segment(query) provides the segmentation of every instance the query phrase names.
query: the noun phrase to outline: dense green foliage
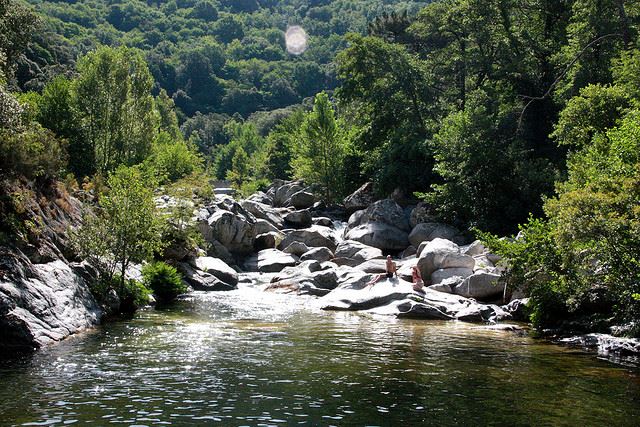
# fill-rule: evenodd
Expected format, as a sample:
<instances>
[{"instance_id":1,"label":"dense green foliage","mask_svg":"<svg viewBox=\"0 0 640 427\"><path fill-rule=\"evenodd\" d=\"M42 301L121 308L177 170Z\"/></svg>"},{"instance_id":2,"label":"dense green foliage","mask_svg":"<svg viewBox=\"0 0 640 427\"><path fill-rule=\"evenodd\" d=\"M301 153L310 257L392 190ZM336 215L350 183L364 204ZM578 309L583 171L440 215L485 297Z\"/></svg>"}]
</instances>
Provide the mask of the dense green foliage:
<instances>
[{"instance_id":1,"label":"dense green foliage","mask_svg":"<svg viewBox=\"0 0 640 427\"><path fill-rule=\"evenodd\" d=\"M131 262L140 262L149 258L163 247L160 236L162 222L156 211L152 190L155 185L153 178L143 175L139 168L121 166L108 177L108 192L100 197L100 208L96 215L90 214L85 215L83 226L75 234L75 241L79 254L90 261L109 281L118 272L121 278L120 289L122 293L125 288L125 274Z\"/></svg>"},{"instance_id":2,"label":"dense green foliage","mask_svg":"<svg viewBox=\"0 0 640 427\"><path fill-rule=\"evenodd\" d=\"M148 289L152 290L155 295L163 301L170 301L174 299L179 295L187 291L187 287L183 282L181 276L175 268L163 262L156 262L145 265L142 270L143 283Z\"/></svg>"},{"instance_id":3,"label":"dense green foliage","mask_svg":"<svg viewBox=\"0 0 640 427\"><path fill-rule=\"evenodd\" d=\"M29 0L44 18L43 32L37 36L20 65L18 76L21 86L30 89L41 89L51 73L74 69L74 58L101 45L119 45L143 50L158 89L163 88L188 117L199 111L204 114L214 112L233 114L237 112L246 117L254 111L275 109L298 103L324 89L332 89L337 83L331 62L337 51L346 45L342 35L349 31L365 32L369 21L385 12L408 10L413 13L429 1L340 0L336 1L304 1L300 0L266 1L189 0L159 1L119 0L106 2L97 0L57 1ZM291 25L301 25L310 36L307 50L300 56L288 54L285 48L284 31Z\"/></svg>"}]
</instances>

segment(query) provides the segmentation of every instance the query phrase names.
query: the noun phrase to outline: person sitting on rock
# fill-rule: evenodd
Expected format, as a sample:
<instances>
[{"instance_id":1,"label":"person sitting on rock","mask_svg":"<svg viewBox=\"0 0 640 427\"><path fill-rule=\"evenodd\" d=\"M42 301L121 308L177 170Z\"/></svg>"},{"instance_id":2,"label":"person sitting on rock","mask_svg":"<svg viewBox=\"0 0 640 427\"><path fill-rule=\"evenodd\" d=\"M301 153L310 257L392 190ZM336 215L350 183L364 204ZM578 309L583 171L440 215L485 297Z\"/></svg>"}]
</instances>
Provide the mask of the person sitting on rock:
<instances>
[{"instance_id":1,"label":"person sitting on rock","mask_svg":"<svg viewBox=\"0 0 640 427\"><path fill-rule=\"evenodd\" d=\"M424 284L423 280L421 276L421 273L417 265L412 267L412 271L413 287L414 291L420 292L424 292L423 288Z\"/></svg>"},{"instance_id":2,"label":"person sitting on rock","mask_svg":"<svg viewBox=\"0 0 640 427\"><path fill-rule=\"evenodd\" d=\"M395 262L393 262L392 257L388 254L386 261L386 271L384 274L380 274L376 276L369 282L368 282L366 286L372 286L381 279L386 276L387 279L391 279L395 275L397 278L397 266Z\"/></svg>"}]
</instances>

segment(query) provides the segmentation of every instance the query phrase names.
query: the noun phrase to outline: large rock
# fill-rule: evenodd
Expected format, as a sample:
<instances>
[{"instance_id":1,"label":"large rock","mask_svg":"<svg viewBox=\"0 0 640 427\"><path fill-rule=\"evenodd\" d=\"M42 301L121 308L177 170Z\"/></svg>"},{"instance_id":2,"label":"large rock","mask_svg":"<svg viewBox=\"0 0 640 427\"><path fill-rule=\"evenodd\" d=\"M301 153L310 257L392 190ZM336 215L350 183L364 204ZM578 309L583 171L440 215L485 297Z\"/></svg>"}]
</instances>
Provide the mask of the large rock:
<instances>
[{"instance_id":1,"label":"large rock","mask_svg":"<svg viewBox=\"0 0 640 427\"><path fill-rule=\"evenodd\" d=\"M245 209L252 214L255 218L265 220L275 226L276 228L281 229L284 227L284 221L280 211L266 204L251 200L244 200L239 204Z\"/></svg>"},{"instance_id":2,"label":"large rock","mask_svg":"<svg viewBox=\"0 0 640 427\"><path fill-rule=\"evenodd\" d=\"M439 269L452 268L463 268L472 269L475 265L475 261L473 257L461 253L459 246L452 242L444 239L437 238L428 242L420 254L417 264L421 272L422 278L429 278L433 272Z\"/></svg>"},{"instance_id":3,"label":"large rock","mask_svg":"<svg viewBox=\"0 0 640 427\"><path fill-rule=\"evenodd\" d=\"M298 241L294 241L285 248L284 247L283 252L291 254L298 256L302 255L310 250L308 246L304 243Z\"/></svg>"},{"instance_id":4,"label":"large rock","mask_svg":"<svg viewBox=\"0 0 640 427\"><path fill-rule=\"evenodd\" d=\"M380 223L389 225L406 232L410 231L409 222L406 213L403 208L399 206L396 202L390 199L384 199L376 202L369 206L360 217L357 225L368 223ZM353 226L352 225L350 220L349 227Z\"/></svg>"},{"instance_id":5,"label":"large rock","mask_svg":"<svg viewBox=\"0 0 640 427\"><path fill-rule=\"evenodd\" d=\"M430 222L428 223L424 223L418 224L414 227L409 235L409 241L414 247L418 247L423 241L430 241L436 238L440 238L452 241L460 233L456 228L440 223Z\"/></svg>"},{"instance_id":6,"label":"large rock","mask_svg":"<svg viewBox=\"0 0 640 427\"><path fill-rule=\"evenodd\" d=\"M237 285L238 281L238 273L223 261L217 258L209 257L198 257L193 261L193 265L198 269L213 275L222 281L232 286L233 287Z\"/></svg>"},{"instance_id":7,"label":"large rock","mask_svg":"<svg viewBox=\"0 0 640 427\"><path fill-rule=\"evenodd\" d=\"M261 219L257 219L254 225L254 229L253 231L257 237L257 235L268 233L271 232L279 232L278 228L276 226L269 222L265 220Z\"/></svg>"},{"instance_id":8,"label":"large rock","mask_svg":"<svg viewBox=\"0 0 640 427\"><path fill-rule=\"evenodd\" d=\"M312 216L309 210L300 210L292 212L285 215L284 219L287 224L295 228L306 228L312 225Z\"/></svg>"},{"instance_id":9,"label":"large rock","mask_svg":"<svg viewBox=\"0 0 640 427\"><path fill-rule=\"evenodd\" d=\"M282 239L284 234L277 232L270 232L266 233L257 235L254 241L254 250L259 251L265 249L275 248Z\"/></svg>"},{"instance_id":10,"label":"large rock","mask_svg":"<svg viewBox=\"0 0 640 427\"><path fill-rule=\"evenodd\" d=\"M424 202L420 202L415 208L411 210L409 221L412 229L418 224L423 223L436 222L436 218L434 214L434 210L432 206Z\"/></svg>"},{"instance_id":11,"label":"large rock","mask_svg":"<svg viewBox=\"0 0 640 427\"><path fill-rule=\"evenodd\" d=\"M363 185L359 188L353 193L344 199L343 203L346 210L350 213L354 212L358 210L364 209L375 202L375 196L374 192L373 183L369 182Z\"/></svg>"},{"instance_id":12,"label":"large rock","mask_svg":"<svg viewBox=\"0 0 640 427\"><path fill-rule=\"evenodd\" d=\"M468 268L447 268L445 269L439 269L435 271L431 274L431 284L436 285L442 283L443 281L458 277L460 282L473 274L473 270Z\"/></svg>"},{"instance_id":13,"label":"large rock","mask_svg":"<svg viewBox=\"0 0 640 427\"><path fill-rule=\"evenodd\" d=\"M278 246L279 249L284 249L292 243L295 242L301 242L305 244L309 247L326 247L335 252L337 238L334 232L330 228L318 226L313 226L306 229L297 230L289 232L280 243Z\"/></svg>"},{"instance_id":14,"label":"large rock","mask_svg":"<svg viewBox=\"0 0 640 427\"><path fill-rule=\"evenodd\" d=\"M338 244L335 253L335 257L348 258L361 261L366 261L371 259L384 257L380 249L352 240L344 240Z\"/></svg>"},{"instance_id":15,"label":"large rock","mask_svg":"<svg viewBox=\"0 0 640 427\"><path fill-rule=\"evenodd\" d=\"M395 252L404 250L409 246L408 235L405 231L389 224L378 222L370 222L358 226L349 230L345 235L345 239L354 240L367 245L372 246L385 251Z\"/></svg>"},{"instance_id":16,"label":"large rock","mask_svg":"<svg viewBox=\"0 0 640 427\"><path fill-rule=\"evenodd\" d=\"M258 270L261 272L280 272L283 268L296 265L298 261L298 257L294 255L283 252L276 249L266 249L258 252Z\"/></svg>"},{"instance_id":17,"label":"large rock","mask_svg":"<svg viewBox=\"0 0 640 427\"><path fill-rule=\"evenodd\" d=\"M483 300L487 300L502 297L506 285L500 280L501 275L482 272L477 272L467 278L460 284L453 289L454 293L465 297Z\"/></svg>"},{"instance_id":18,"label":"large rock","mask_svg":"<svg viewBox=\"0 0 640 427\"><path fill-rule=\"evenodd\" d=\"M289 204L297 209L305 209L309 208L313 206L315 202L315 196L311 193L304 191L300 191L295 193L291 196L289 200Z\"/></svg>"},{"instance_id":19,"label":"large rock","mask_svg":"<svg viewBox=\"0 0 640 427\"><path fill-rule=\"evenodd\" d=\"M272 283L265 289L272 292L306 294L320 296L325 295L340 284L351 283L359 283L363 285L370 279L370 275L355 270L345 266L339 267L331 262L307 261L303 261L299 266L286 268L273 278Z\"/></svg>"},{"instance_id":20,"label":"large rock","mask_svg":"<svg viewBox=\"0 0 640 427\"><path fill-rule=\"evenodd\" d=\"M36 349L53 342L61 340L70 335L94 326L100 322L102 311L89 290L89 285L83 277L86 269L80 265L75 269L59 260L42 264L32 264L21 254L7 253L1 253L0 268L5 273L0 276L0 348L3 352Z\"/></svg>"},{"instance_id":21,"label":"large rock","mask_svg":"<svg viewBox=\"0 0 640 427\"><path fill-rule=\"evenodd\" d=\"M316 260L321 262L330 260L335 257L331 250L327 248L323 247L313 248L306 252L300 257L300 261Z\"/></svg>"},{"instance_id":22,"label":"large rock","mask_svg":"<svg viewBox=\"0 0 640 427\"><path fill-rule=\"evenodd\" d=\"M227 250L234 254L245 255L253 252L253 243L256 234L254 229L255 219L249 212L237 213L227 210L217 209L205 220L203 220L201 215L198 224L205 240L209 242L216 241L223 245Z\"/></svg>"},{"instance_id":23,"label":"large rock","mask_svg":"<svg viewBox=\"0 0 640 427\"><path fill-rule=\"evenodd\" d=\"M201 270L192 266L190 263L181 262L176 265L177 270L181 272L185 282L193 289L197 291L227 291L235 289L237 287L219 279L212 274Z\"/></svg>"},{"instance_id":24,"label":"large rock","mask_svg":"<svg viewBox=\"0 0 640 427\"><path fill-rule=\"evenodd\" d=\"M300 191L304 191L304 185L300 182L288 182L284 183L282 182L274 181L272 188L267 191L267 196L271 197L273 201L273 206L286 206L290 204L290 199L292 195Z\"/></svg>"}]
</instances>

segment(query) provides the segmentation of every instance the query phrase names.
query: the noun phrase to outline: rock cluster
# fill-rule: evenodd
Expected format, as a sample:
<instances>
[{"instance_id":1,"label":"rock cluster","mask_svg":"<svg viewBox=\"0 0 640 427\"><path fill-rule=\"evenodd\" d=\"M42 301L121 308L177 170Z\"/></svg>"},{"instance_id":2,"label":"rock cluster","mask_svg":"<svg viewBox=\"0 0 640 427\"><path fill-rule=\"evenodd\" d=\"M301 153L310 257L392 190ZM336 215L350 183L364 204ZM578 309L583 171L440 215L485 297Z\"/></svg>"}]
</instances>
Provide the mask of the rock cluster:
<instances>
[{"instance_id":1,"label":"rock cluster","mask_svg":"<svg viewBox=\"0 0 640 427\"><path fill-rule=\"evenodd\" d=\"M315 201L312 187L307 187L301 182L287 182L277 181L265 192L255 194L239 203L227 197L221 197L198 213L198 221L205 240L210 243L209 255L222 259L240 270L274 274L265 290L273 292L291 292L321 296L322 309L351 310L369 310L406 317L417 317L474 321L491 321L512 318L512 311L495 305L478 302L502 302L505 289L500 270L494 263L499 259L490 253L479 241L469 242L466 236L452 226L435 222L427 207L403 208L391 199L373 200L372 185L365 185L344 201L350 216L343 233L336 230L336 223L323 215L322 204ZM385 256L389 253L402 255L394 260L399 267L398 278L384 279L372 287L365 287L378 274L385 272ZM419 267L426 286L425 293L414 292L411 283L413 266ZM210 284L199 289L218 285L217 280L235 286L218 275L211 274ZM193 272L182 270L188 277L201 276L197 260Z\"/></svg>"}]
</instances>

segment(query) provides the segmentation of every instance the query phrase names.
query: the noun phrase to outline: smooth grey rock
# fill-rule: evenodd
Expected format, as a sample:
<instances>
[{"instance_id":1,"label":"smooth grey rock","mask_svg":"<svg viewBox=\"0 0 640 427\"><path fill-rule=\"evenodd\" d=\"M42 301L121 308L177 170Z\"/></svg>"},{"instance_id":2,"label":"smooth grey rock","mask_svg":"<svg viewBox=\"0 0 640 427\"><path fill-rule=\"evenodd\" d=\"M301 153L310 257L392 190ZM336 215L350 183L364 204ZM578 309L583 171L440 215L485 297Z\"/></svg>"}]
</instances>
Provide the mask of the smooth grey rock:
<instances>
[{"instance_id":1,"label":"smooth grey rock","mask_svg":"<svg viewBox=\"0 0 640 427\"><path fill-rule=\"evenodd\" d=\"M490 273L495 273L496 269L493 263L484 255L474 255L475 264L473 268L474 272L482 271Z\"/></svg>"},{"instance_id":2,"label":"smooth grey rock","mask_svg":"<svg viewBox=\"0 0 640 427\"><path fill-rule=\"evenodd\" d=\"M467 255L473 256L477 256L482 255L488 252L487 248L483 245L481 241L477 240L474 241L474 242L461 248L462 252L463 253Z\"/></svg>"},{"instance_id":3,"label":"smooth grey rock","mask_svg":"<svg viewBox=\"0 0 640 427\"><path fill-rule=\"evenodd\" d=\"M290 212L284 216L285 223L286 223L296 228L306 228L312 225L312 216L309 210L297 210L299 211Z\"/></svg>"},{"instance_id":4,"label":"smooth grey rock","mask_svg":"<svg viewBox=\"0 0 640 427\"><path fill-rule=\"evenodd\" d=\"M450 285L445 281L438 284L428 286L429 289L436 291L450 294L452 293L452 289Z\"/></svg>"},{"instance_id":5,"label":"smooth grey rock","mask_svg":"<svg viewBox=\"0 0 640 427\"><path fill-rule=\"evenodd\" d=\"M453 289L453 293L469 298L484 300L501 297L504 294L505 284L500 282L500 275L482 272L478 272L468 277L460 284Z\"/></svg>"},{"instance_id":6,"label":"smooth grey rock","mask_svg":"<svg viewBox=\"0 0 640 427\"><path fill-rule=\"evenodd\" d=\"M367 273L386 273L386 258L382 257L381 258L368 260L354 267L359 270L363 271Z\"/></svg>"},{"instance_id":7,"label":"smooth grey rock","mask_svg":"<svg viewBox=\"0 0 640 427\"><path fill-rule=\"evenodd\" d=\"M522 299L517 299L513 300L506 305L502 307L505 311L511 314L514 320L521 321L528 321L529 317L530 311L527 306L529 302L529 298L524 298Z\"/></svg>"},{"instance_id":8,"label":"smooth grey rock","mask_svg":"<svg viewBox=\"0 0 640 427\"><path fill-rule=\"evenodd\" d=\"M260 191L253 194L246 199L249 201L260 203L266 205L270 205L274 202L273 201L266 193Z\"/></svg>"},{"instance_id":9,"label":"smooth grey rock","mask_svg":"<svg viewBox=\"0 0 640 427\"><path fill-rule=\"evenodd\" d=\"M417 251L416 247L412 246L410 246L402 252L400 256L402 258L407 258L411 256L415 256L417 252Z\"/></svg>"},{"instance_id":10,"label":"smooth grey rock","mask_svg":"<svg viewBox=\"0 0 640 427\"><path fill-rule=\"evenodd\" d=\"M418 224L414 227L409 235L409 240L412 246L418 247L423 241L430 241L436 238L440 238L453 241L455 237L459 234L459 230L453 227L440 223L431 222L425 223Z\"/></svg>"},{"instance_id":11,"label":"smooth grey rock","mask_svg":"<svg viewBox=\"0 0 640 427\"><path fill-rule=\"evenodd\" d=\"M2 253L2 267L5 272L0 278L0 349L7 352L36 349L96 325L100 322L103 312L95 300L89 289L89 285L81 275L63 261L58 260L42 264L33 264L21 253Z\"/></svg>"},{"instance_id":12,"label":"smooth grey rock","mask_svg":"<svg viewBox=\"0 0 640 427\"><path fill-rule=\"evenodd\" d=\"M289 204L297 209L305 209L309 208L313 206L315 202L315 196L308 192L304 191L300 191L295 193L291 196L289 200Z\"/></svg>"},{"instance_id":13,"label":"smooth grey rock","mask_svg":"<svg viewBox=\"0 0 640 427\"><path fill-rule=\"evenodd\" d=\"M287 206L288 202L292 195L300 191L304 191L304 187L301 182L288 182L278 186L278 183L274 181L274 190L273 202L274 206Z\"/></svg>"},{"instance_id":14,"label":"smooth grey rock","mask_svg":"<svg viewBox=\"0 0 640 427\"><path fill-rule=\"evenodd\" d=\"M380 249L352 240L344 240L338 244L335 253L335 257L348 258L360 261L366 261L370 259L380 258L384 256Z\"/></svg>"},{"instance_id":15,"label":"smooth grey rock","mask_svg":"<svg viewBox=\"0 0 640 427\"><path fill-rule=\"evenodd\" d=\"M328 248L320 247L311 249L306 252L300 257L300 261L314 260L321 261L328 261L332 259L334 255Z\"/></svg>"},{"instance_id":16,"label":"smooth grey rock","mask_svg":"<svg viewBox=\"0 0 640 427\"><path fill-rule=\"evenodd\" d=\"M272 232L279 232L279 230L276 226L269 222L265 220L261 219L257 219L254 225L254 232L256 236L258 235L267 233Z\"/></svg>"},{"instance_id":17,"label":"smooth grey rock","mask_svg":"<svg viewBox=\"0 0 640 427\"><path fill-rule=\"evenodd\" d=\"M276 228L281 229L284 227L284 221L279 211L266 204L251 200L245 200L240 203L242 207L252 214L255 218L265 220L275 226Z\"/></svg>"},{"instance_id":18,"label":"smooth grey rock","mask_svg":"<svg viewBox=\"0 0 640 427\"><path fill-rule=\"evenodd\" d=\"M199 291L226 291L235 289L236 287L219 279L212 274L195 268L190 263L181 262L176 265L177 270L181 272L186 283L193 289Z\"/></svg>"},{"instance_id":19,"label":"smooth grey rock","mask_svg":"<svg viewBox=\"0 0 640 427\"><path fill-rule=\"evenodd\" d=\"M424 202L420 202L416 207L412 209L409 217L410 227L413 228L417 225L421 223L437 222L432 208L429 204Z\"/></svg>"},{"instance_id":20,"label":"smooth grey rock","mask_svg":"<svg viewBox=\"0 0 640 427\"><path fill-rule=\"evenodd\" d=\"M223 245L229 252L242 255L251 253L253 249L253 242L256 234L254 229L255 219L252 215L247 212L246 215L236 214L231 211L219 209L212 214L206 221L200 221L198 224L205 240L209 242L216 241Z\"/></svg>"},{"instance_id":21,"label":"smooth grey rock","mask_svg":"<svg viewBox=\"0 0 640 427\"><path fill-rule=\"evenodd\" d=\"M277 247L283 249L285 248L295 241L304 243L309 247L326 247L333 251L336 249L336 241L337 239L334 232L330 229L326 227L316 226L305 229L292 231L287 234Z\"/></svg>"},{"instance_id":22,"label":"smooth grey rock","mask_svg":"<svg viewBox=\"0 0 640 427\"><path fill-rule=\"evenodd\" d=\"M258 252L258 270L261 272L278 272L286 267L295 265L298 261L298 257L294 255L283 252L276 249L266 249Z\"/></svg>"},{"instance_id":23,"label":"smooth grey rock","mask_svg":"<svg viewBox=\"0 0 640 427\"><path fill-rule=\"evenodd\" d=\"M437 307L432 305L411 300L402 303L397 306L399 313L396 315L401 318L415 318L424 319L447 320L452 320L453 317L443 312Z\"/></svg>"},{"instance_id":24,"label":"smooth grey rock","mask_svg":"<svg viewBox=\"0 0 640 427\"><path fill-rule=\"evenodd\" d=\"M283 252L291 254L298 256L300 256L309 251L310 249L307 245L301 242L295 241L288 245L285 249L284 247Z\"/></svg>"},{"instance_id":25,"label":"smooth grey rock","mask_svg":"<svg viewBox=\"0 0 640 427\"><path fill-rule=\"evenodd\" d=\"M430 277L433 272L439 269L450 268L461 268L472 269L475 265L475 260L471 256L462 254L458 245L450 241L444 239L436 238L426 244L418 259L418 264L423 278Z\"/></svg>"},{"instance_id":26,"label":"smooth grey rock","mask_svg":"<svg viewBox=\"0 0 640 427\"><path fill-rule=\"evenodd\" d=\"M435 271L431 274L431 283L435 285L439 284L448 279L456 277L461 281L473 274L473 270L468 268L447 268L445 269L439 269Z\"/></svg>"},{"instance_id":27,"label":"smooth grey rock","mask_svg":"<svg viewBox=\"0 0 640 427\"><path fill-rule=\"evenodd\" d=\"M408 234L404 231L394 226L379 222L368 222L349 230L345 235L346 239L352 240L387 251L400 251L406 249L409 245L408 238Z\"/></svg>"},{"instance_id":28,"label":"smooth grey rock","mask_svg":"<svg viewBox=\"0 0 640 427\"><path fill-rule=\"evenodd\" d=\"M390 199L384 199L375 202L368 207L364 212L360 220L360 224L371 223L380 223L388 225L401 230L407 233L410 231L409 222L404 210L394 201Z\"/></svg>"},{"instance_id":29,"label":"smooth grey rock","mask_svg":"<svg viewBox=\"0 0 640 427\"><path fill-rule=\"evenodd\" d=\"M364 184L353 193L345 198L343 202L345 209L349 212L353 212L359 210L364 209L375 202L374 187L372 181Z\"/></svg>"},{"instance_id":30,"label":"smooth grey rock","mask_svg":"<svg viewBox=\"0 0 640 427\"><path fill-rule=\"evenodd\" d=\"M238 281L238 273L223 261L217 258L209 257L199 257L194 260L193 264L198 269L213 275L222 281L232 286L233 287L237 285Z\"/></svg>"}]
</instances>

